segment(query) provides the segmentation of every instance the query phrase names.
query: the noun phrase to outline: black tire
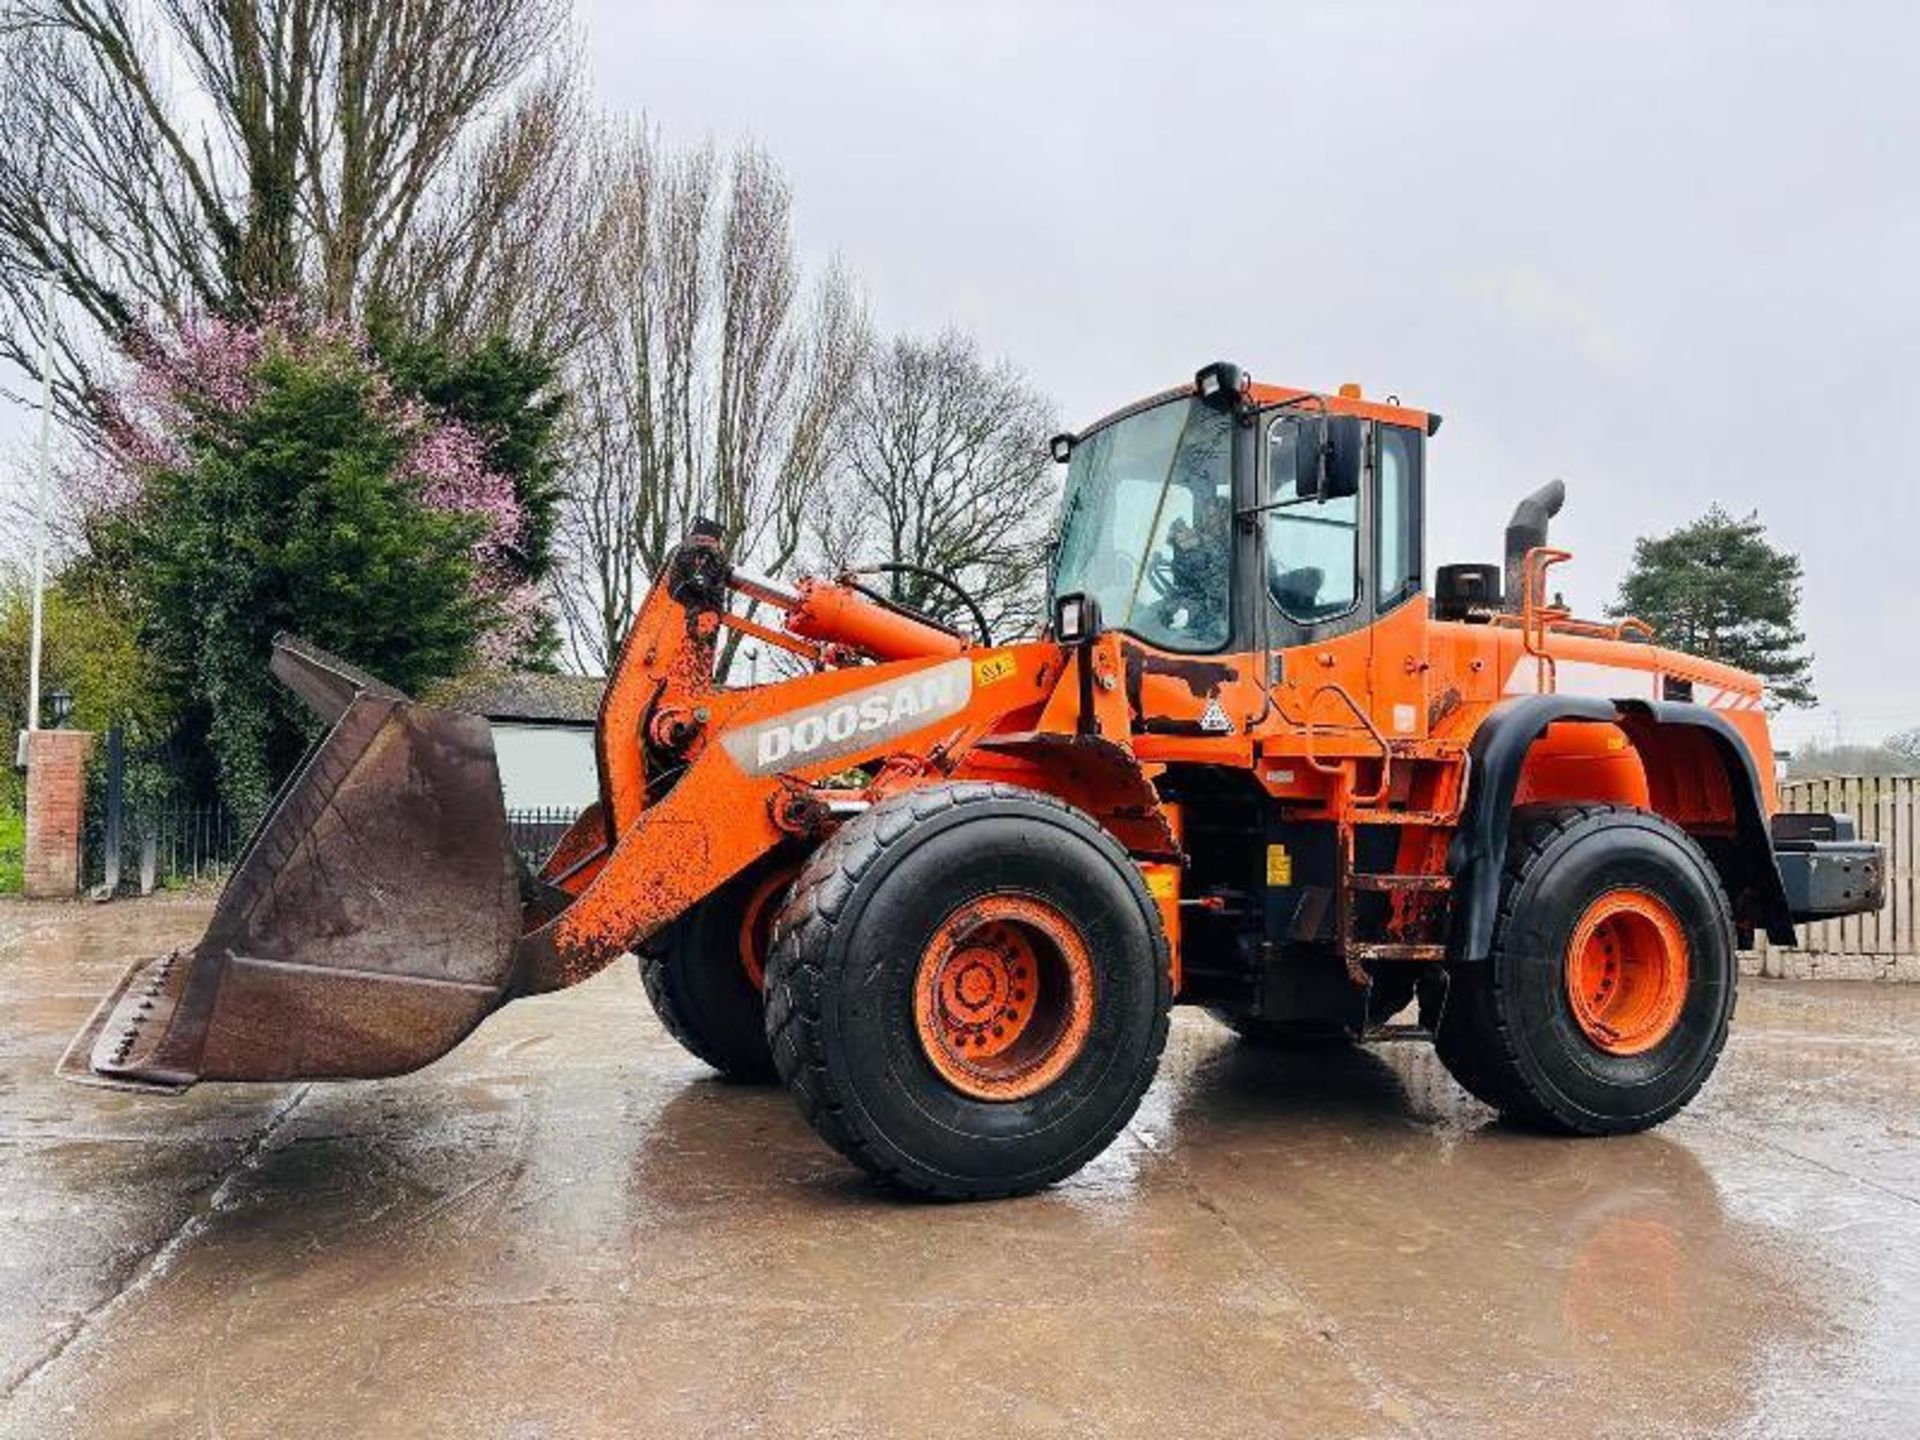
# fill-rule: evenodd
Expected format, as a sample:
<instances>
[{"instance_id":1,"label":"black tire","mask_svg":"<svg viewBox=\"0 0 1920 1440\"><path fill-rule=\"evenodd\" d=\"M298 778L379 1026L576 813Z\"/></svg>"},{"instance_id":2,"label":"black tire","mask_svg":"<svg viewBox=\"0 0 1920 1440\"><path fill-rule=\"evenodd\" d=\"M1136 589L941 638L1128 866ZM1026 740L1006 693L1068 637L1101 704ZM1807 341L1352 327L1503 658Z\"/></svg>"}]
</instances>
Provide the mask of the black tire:
<instances>
[{"instance_id":1,"label":"black tire","mask_svg":"<svg viewBox=\"0 0 1920 1440\"><path fill-rule=\"evenodd\" d=\"M1167 1035L1171 990L1168 949L1153 901L1124 849L1089 817L1052 797L1004 784L939 784L882 802L842 828L807 862L776 922L767 982L767 1024L776 1066L814 1129L845 1156L887 1183L936 1199L982 1198L1030 1192L1068 1176L1102 1151L1131 1117L1156 1070ZM1084 1043L1060 1075L1025 1099L978 1099L949 1084L934 1066L916 1031L915 987L921 956L936 933L967 904L1010 895L1051 905L1077 932L1091 965L1091 1016Z\"/></svg>"},{"instance_id":2,"label":"black tire","mask_svg":"<svg viewBox=\"0 0 1920 1440\"><path fill-rule=\"evenodd\" d=\"M757 866L721 888L657 937L638 958L642 983L660 1023L683 1048L731 1081L768 1082L777 1077L767 1042L763 1000L742 963L739 938L743 909L766 872Z\"/></svg>"},{"instance_id":3,"label":"black tire","mask_svg":"<svg viewBox=\"0 0 1920 1440\"><path fill-rule=\"evenodd\" d=\"M1725 1041L1735 1002L1737 969L1731 909L1718 876L1703 850L1677 826L1647 811L1610 805L1520 807L1514 816L1492 949L1486 962L1454 964L1435 1044L1441 1059L1461 1086L1515 1121L1558 1133L1594 1135L1634 1132L1655 1126L1682 1109L1711 1075ZM1686 937L1688 976L1677 1019L1663 1038L1639 1054L1613 1054L1588 1039L1573 1011L1566 974L1568 948L1581 917L1596 899L1622 889L1645 891L1664 904Z\"/></svg>"}]
</instances>

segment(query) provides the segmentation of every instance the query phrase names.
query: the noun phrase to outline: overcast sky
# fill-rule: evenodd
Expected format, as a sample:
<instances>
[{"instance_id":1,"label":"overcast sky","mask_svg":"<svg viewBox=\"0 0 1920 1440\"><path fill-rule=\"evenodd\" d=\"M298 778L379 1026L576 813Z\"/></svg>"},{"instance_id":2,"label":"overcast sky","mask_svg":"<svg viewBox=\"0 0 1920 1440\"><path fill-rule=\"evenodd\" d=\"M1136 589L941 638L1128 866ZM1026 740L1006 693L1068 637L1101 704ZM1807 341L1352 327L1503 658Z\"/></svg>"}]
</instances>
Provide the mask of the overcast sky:
<instances>
[{"instance_id":1,"label":"overcast sky","mask_svg":"<svg viewBox=\"0 0 1920 1440\"><path fill-rule=\"evenodd\" d=\"M1778 542L1801 553L1823 713L1782 726L1788 739L1840 722L1853 740L1920 723L1920 482L1905 453L1920 366L1920 7L1572 4L1197 5L603 3L584 7L585 50L603 103L646 115L672 139L758 140L787 168L809 256L839 255L863 281L882 327L924 331L955 323L1025 368L1076 425L1224 356L1266 379L1325 388L1350 379L1446 415L1431 452L1429 560L1497 559L1504 520L1520 494L1557 475L1571 492L1555 535L1577 551L1565 588L1588 611L1608 601L1637 535L1686 523L1713 502L1760 513Z\"/></svg>"},{"instance_id":2,"label":"overcast sky","mask_svg":"<svg viewBox=\"0 0 1920 1440\"><path fill-rule=\"evenodd\" d=\"M1589 613L1610 599L1636 536L1686 523L1713 502L1760 513L1778 542L1800 553L1822 711L1782 722L1782 736L1868 739L1920 721L1920 499L1906 451L1920 352L1920 7L1501 4L928 4L588 3L581 47L603 106L650 119L674 142L757 140L787 169L808 260L838 255L861 280L882 328L927 331L957 324L1024 368L1074 426L1225 357L1265 379L1328 389L1348 379L1446 415L1431 452L1428 561L1497 559L1503 522L1519 495L1557 475L1570 485L1555 537L1577 551L1565 589ZM0 416L0 437L23 439L23 415Z\"/></svg>"}]
</instances>

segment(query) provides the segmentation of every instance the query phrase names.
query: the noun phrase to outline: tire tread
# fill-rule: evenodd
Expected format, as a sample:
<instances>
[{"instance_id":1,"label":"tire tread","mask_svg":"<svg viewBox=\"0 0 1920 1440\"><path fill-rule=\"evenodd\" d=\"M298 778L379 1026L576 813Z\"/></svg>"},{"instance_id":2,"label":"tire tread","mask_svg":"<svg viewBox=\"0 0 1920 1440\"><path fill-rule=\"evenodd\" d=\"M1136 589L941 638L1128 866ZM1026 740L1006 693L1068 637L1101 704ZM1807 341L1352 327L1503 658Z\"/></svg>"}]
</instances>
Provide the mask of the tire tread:
<instances>
[{"instance_id":1,"label":"tire tread","mask_svg":"<svg viewBox=\"0 0 1920 1440\"><path fill-rule=\"evenodd\" d=\"M728 1079L747 1083L771 1081L777 1075L771 1057L762 1046L727 1040L723 1028L703 1024L699 1008L683 990L682 967L717 962L701 950L701 927L715 918L703 908L726 903L733 890L724 889L701 903L701 908L686 915L638 955L638 967L644 991L660 1024L683 1049Z\"/></svg>"},{"instance_id":2,"label":"tire tread","mask_svg":"<svg viewBox=\"0 0 1920 1440\"><path fill-rule=\"evenodd\" d=\"M1559 1095L1534 1083L1523 1064L1510 1021L1515 1007L1507 1004L1505 967L1498 963L1516 914L1517 900L1527 876L1568 831L1600 815L1611 814L1648 823L1694 857L1724 916L1731 909L1719 874L1697 842L1669 820L1643 808L1607 803L1583 803L1524 807L1517 812L1503 867L1501 900L1488 959L1451 969L1448 1000L1434 1042L1443 1064L1463 1088L1504 1115L1538 1129L1567 1134L1592 1134L1649 1128L1676 1113L1693 1097L1691 1089L1647 1116L1618 1124L1597 1126L1591 1116L1567 1106ZM1729 1004L1711 1041L1701 1075L1710 1074L1726 1042L1734 1006ZM1737 962L1728 977L1737 995Z\"/></svg>"},{"instance_id":3,"label":"tire tread","mask_svg":"<svg viewBox=\"0 0 1920 1440\"><path fill-rule=\"evenodd\" d=\"M883 801L841 828L817 849L802 869L776 922L767 973L767 1028L773 1062L812 1128L841 1154L882 1183L936 1199L997 1199L1039 1187L956 1183L949 1177L937 1177L885 1157L849 1118L850 1099L840 1091L830 1070L822 1034L825 972L837 925L862 879L921 825L957 808L1003 801L1031 802L1050 808L1100 831L1096 821L1057 797L1000 782L953 782L926 786ZM1151 927L1161 993L1146 1069L1156 1071L1168 1037L1171 970L1165 937L1157 925ZM1104 1149L1132 1117L1138 1100L1122 1108L1097 1137L1080 1149L1088 1158ZM1125 869L1152 912L1143 882L1128 861Z\"/></svg>"}]
</instances>

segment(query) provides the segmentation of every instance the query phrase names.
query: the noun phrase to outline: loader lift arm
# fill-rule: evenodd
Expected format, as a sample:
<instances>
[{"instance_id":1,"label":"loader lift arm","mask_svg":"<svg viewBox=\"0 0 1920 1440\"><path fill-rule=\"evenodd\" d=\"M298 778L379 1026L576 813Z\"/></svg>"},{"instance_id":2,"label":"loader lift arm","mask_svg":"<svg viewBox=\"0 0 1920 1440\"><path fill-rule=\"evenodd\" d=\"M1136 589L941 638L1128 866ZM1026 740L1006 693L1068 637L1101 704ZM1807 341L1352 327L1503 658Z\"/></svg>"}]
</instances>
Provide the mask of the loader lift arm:
<instances>
[{"instance_id":1,"label":"loader lift arm","mask_svg":"<svg viewBox=\"0 0 1920 1440\"><path fill-rule=\"evenodd\" d=\"M527 874L510 846L490 729L481 717L419 704L340 659L289 636L278 641L271 667L330 727L278 796L238 862L206 936L193 949L136 963L71 1046L59 1069L70 1079L175 1091L202 1079L282 1080L394 1075L438 1059L502 1002L579 983L652 936L786 839L816 839L839 818L824 776L905 748L924 756L945 733L989 728L1000 709L976 705L966 641L949 631L838 585L806 581L795 591L732 573L716 527L702 523L677 549L637 615L601 704L597 737L601 798L572 828L538 878ZM714 680L716 641L736 589L784 611L784 635L821 665L814 673L759 688L727 689ZM841 815L866 803L846 798Z\"/></svg>"}]
</instances>

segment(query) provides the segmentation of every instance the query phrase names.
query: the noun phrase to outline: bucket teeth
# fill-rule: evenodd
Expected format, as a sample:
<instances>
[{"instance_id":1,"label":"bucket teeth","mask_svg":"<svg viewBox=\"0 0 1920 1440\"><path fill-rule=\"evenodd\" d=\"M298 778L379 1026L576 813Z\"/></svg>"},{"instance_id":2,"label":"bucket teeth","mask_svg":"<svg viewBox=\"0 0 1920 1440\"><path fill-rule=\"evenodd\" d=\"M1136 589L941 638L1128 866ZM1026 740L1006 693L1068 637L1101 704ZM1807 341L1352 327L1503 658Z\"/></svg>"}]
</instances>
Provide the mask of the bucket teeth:
<instances>
[{"instance_id":1,"label":"bucket teeth","mask_svg":"<svg viewBox=\"0 0 1920 1440\"><path fill-rule=\"evenodd\" d=\"M169 992L169 982L174 974L173 955L150 961L120 996L94 1049L93 1067L106 1072L134 1069L151 1059L165 1035L179 996Z\"/></svg>"},{"instance_id":2,"label":"bucket teeth","mask_svg":"<svg viewBox=\"0 0 1920 1440\"><path fill-rule=\"evenodd\" d=\"M137 962L71 1044L56 1069L66 1079L125 1089L171 1093L183 1088L188 1079L155 1062L165 1043L187 970L175 964L177 955Z\"/></svg>"}]
</instances>

